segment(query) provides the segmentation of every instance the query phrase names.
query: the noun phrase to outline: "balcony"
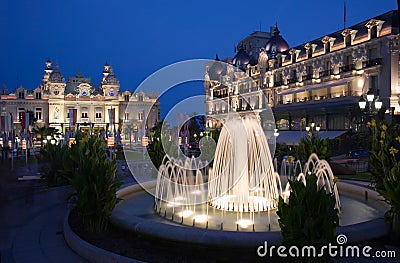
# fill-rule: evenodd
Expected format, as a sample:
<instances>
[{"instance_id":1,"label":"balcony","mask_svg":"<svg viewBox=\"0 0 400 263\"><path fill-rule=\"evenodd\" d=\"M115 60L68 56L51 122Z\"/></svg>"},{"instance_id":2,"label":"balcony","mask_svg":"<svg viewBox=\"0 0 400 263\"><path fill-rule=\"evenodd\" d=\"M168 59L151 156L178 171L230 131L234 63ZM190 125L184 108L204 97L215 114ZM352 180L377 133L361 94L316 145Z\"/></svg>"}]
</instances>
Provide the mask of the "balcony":
<instances>
[{"instance_id":1,"label":"balcony","mask_svg":"<svg viewBox=\"0 0 400 263\"><path fill-rule=\"evenodd\" d=\"M296 77L291 77L293 78L288 79L287 84L293 84L299 81L298 80Z\"/></svg>"},{"instance_id":2,"label":"balcony","mask_svg":"<svg viewBox=\"0 0 400 263\"><path fill-rule=\"evenodd\" d=\"M355 68L355 64L349 64L345 65L339 68L339 73L342 73L354 70Z\"/></svg>"},{"instance_id":3,"label":"balcony","mask_svg":"<svg viewBox=\"0 0 400 263\"><path fill-rule=\"evenodd\" d=\"M275 81L274 83L274 87L282 86L283 85L283 81Z\"/></svg>"},{"instance_id":4,"label":"balcony","mask_svg":"<svg viewBox=\"0 0 400 263\"><path fill-rule=\"evenodd\" d=\"M322 77L327 77L331 75L333 75L333 71L332 69L328 69L328 70L321 71L319 74L320 79Z\"/></svg>"},{"instance_id":5,"label":"balcony","mask_svg":"<svg viewBox=\"0 0 400 263\"><path fill-rule=\"evenodd\" d=\"M223 98L228 97L228 94L214 94L213 97L216 98Z\"/></svg>"},{"instance_id":6,"label":"balcony","mask_svg":"<svg viewBox=\"0 0 400 263\"><path fill-rule=\"evenodd\" d=\"M313 78L313 74L311 73L308 74L303 76L302 79L303 81L310 80Z\"/></svg>"},{"instance_id":7,"label":"balcony","mask_svg":"<svg viewBox=\"0 0 400 263\"><path fill-rule=\"evenodd\" d=\"M376 59L371 59L363 62L363 68L371 67L375 66L382 65L382 58L374 58Z\"/></svg>"},{"instance_id":8,"label":"balcony","mask_svg":"<svg viewBox=\"0 0 400 263\"><path fill-rule=\"evenodd\" d=\"M252 92L260 90L259 89L259 87L257 86L253 86L253 88L252 86L250 90L252 91Z\"/></svg>"}]
</instances>

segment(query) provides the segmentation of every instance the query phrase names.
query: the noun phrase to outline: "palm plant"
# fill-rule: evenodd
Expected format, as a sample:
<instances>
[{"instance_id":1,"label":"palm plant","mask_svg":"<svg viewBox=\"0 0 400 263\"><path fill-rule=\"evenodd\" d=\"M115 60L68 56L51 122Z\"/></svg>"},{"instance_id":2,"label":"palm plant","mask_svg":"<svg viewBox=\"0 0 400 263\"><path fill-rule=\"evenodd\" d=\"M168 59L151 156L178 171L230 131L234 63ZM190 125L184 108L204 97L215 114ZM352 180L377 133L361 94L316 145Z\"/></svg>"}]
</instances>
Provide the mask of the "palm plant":
<instances>
[{"instance_id":1,"label":"palm plant","mask_svg":"<svg viewBox=\"0 0 400 263\"><path fill-rule=\"evenodd\" d=\"M43 126L41 127L37 127L33 128L33 131L39 139L45 139L48 135L52 136L57 133L57 129L53 127L49 127Z\"/></svg>"}]
</instances>

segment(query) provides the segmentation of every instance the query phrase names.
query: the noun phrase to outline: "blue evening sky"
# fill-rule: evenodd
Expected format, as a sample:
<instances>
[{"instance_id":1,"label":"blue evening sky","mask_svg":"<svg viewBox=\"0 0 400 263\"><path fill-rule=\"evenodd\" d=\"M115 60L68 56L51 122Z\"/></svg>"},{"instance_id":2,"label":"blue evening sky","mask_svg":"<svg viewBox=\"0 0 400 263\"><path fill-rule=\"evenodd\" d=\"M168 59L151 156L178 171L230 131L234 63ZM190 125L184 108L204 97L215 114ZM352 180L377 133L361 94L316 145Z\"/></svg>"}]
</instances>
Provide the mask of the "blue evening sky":
<instances>
[{"instance_id":1,"label":"blue evening sky","mask_svg":"<svg viewBox=\"0 0 400 263\"><path fill-rule=\"evenodd\" d=\"M21 85L29 89L37 88L43 74L44 62L48 59L59 62L60 69L65 78L75 74L79 70L86 76L91 77L94 84L99 85L103 66L106 61L113 66L115 74L120 80L122 90L133 90L149 75L162 67L182 60L198 58L214 58L217 52L220 58L233 57L234 46L238 41L259 28L266 32L276 21L283 36L291 46L298 45L333 32L343 28L343 1L323 1L319 0L299 1L284 0L278 1L217 1L213 0L181 1L85 0L15 0L3 1L0 7L0 85L6 85L10 92ZM397 9L397 2L393 0L346 0L347 25L352 25L390 10ZM193 92L190 85L182 85L182 89L176 92L202 94L202 85L193 85Z\"/></svg>"}]
</instances>

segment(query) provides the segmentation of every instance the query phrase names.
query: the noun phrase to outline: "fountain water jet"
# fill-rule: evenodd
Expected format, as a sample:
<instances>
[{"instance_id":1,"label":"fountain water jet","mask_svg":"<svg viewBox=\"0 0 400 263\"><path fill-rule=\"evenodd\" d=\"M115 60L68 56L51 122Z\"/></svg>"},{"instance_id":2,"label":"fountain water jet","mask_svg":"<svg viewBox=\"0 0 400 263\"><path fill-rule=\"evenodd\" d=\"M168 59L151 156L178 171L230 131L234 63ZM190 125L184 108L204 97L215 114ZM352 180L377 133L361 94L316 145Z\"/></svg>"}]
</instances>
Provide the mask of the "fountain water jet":
<instances>
[{"instance_id":1,"label":"fountain water jet","mask_svg":"<svg viewBox=\"0 0 400 263\"><path fill-rule=\"evenodd\" d=\"M274 170L273 162L267 140L258 120L255 116L251 116L238 119L232 119L227 121L222 129L215 153L214 164L207 177L206 171L198 167L204 167L193 158L184 162L171 158L165 157L159 170L155 195L157 212L164 211L164 215L171 215L171 219L181 218L181 223L184 223L184 218L193 218L192 224L208 222L210 218L218 221L222 229L225 219L230 213L234 213L236 218L235 223L237 227L246 228L255 223L255 213L267 212L269 225L269 211L276 208L282 188L279 176ZM218 210L219 220L215 219Z\"/></svg>"},{"instance_id":2,"label":"fountain water jet","mask_svg":"<svg viewBox=\"0 0 400 263\"><path fill-rule=\"evenodd\" d=\"M251 212L266 211L276 208L281 186L278 174L274 171L271 155L266 138L258 122L255 118L246 118L244 119L238 119L227 122L221 132L215 155L214 164L209 180L209 190L208 197L210 205L214 206L220 209L230 210L230 204L233 206L233 210L241 212Z\"/></svg>"}]
</instances>

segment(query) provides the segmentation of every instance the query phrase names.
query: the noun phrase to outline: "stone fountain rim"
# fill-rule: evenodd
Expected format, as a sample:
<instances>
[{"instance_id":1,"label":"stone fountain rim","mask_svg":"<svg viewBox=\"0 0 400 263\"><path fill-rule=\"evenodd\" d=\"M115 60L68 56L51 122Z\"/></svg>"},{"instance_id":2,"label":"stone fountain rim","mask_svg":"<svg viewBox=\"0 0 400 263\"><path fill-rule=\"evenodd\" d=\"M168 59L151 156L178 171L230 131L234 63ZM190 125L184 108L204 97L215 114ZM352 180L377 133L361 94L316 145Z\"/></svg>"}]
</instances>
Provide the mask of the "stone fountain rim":
<instances>
[{"instance_id":1,"label":"stone fountain rim","mask_svg":"<svg viewBox=\"0 0 400 263\"><path fill-rule=\"evenodd\" d=\"M235 247L250 248L256 248L264 243L267 240L269 245L280 245L283 239L280 231L262 232L247 232L225 231L210 229L205 229L183 225L167 224L150 219L145 219L137 217L131 217L129 222L113 213L111 217L111 223L116 226L131 232L155 239L162 239L167 241L180 242L198 245L229 248ZM382 214L382 218L377 218L364 222L351 225L338 227L337 234L345 234L349 242L353 243L378 238L387 235L389 231L389 226L385 223ZM371 206L375 207L378 205L388 210L388 205L382 201L382 197L376 192L368 188L346 182L337 182L340 192L345 192L350 195L362 197L368 192L368 201L371 202ZM131 194L145 191L140 184L128 186L117 191L117 197L122 198ZM156 187L156 180L142 184L147 189Z\"/></svg>"}]
</instances>

